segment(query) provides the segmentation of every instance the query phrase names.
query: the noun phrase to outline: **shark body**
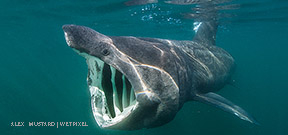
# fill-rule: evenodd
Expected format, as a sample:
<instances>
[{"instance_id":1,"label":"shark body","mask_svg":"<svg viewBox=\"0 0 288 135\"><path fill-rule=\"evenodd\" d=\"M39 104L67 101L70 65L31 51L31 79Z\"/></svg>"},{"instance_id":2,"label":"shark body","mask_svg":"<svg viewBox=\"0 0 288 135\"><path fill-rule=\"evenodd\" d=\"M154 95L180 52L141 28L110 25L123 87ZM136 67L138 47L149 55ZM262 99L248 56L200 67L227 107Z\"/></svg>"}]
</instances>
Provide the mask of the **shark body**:
<instances>
[{"instance_id":1,"label":"shark body","mask_svg":"<svg viewBox=\"0 0 288 135\"><path fill-rule=\"evenodd\" d=\"M153 38L141 38L129 36L107 36L87 27L75 25L64 25L63 28L67 44L85 58L88 65L88 77L87 79L91 96L91 104L94 117L97 123L101 128L123 130L132 130L157 127L169 122L174 118L185 102L192 101L197 101L215 106L244 120L257 124L257 122L244 110L218 94L214 93L224 87L230 80L235 67L234 60L230 54L221 48L215 46L215 39L217 28L217 23L213 22L204 22L199 25L197 33L192 41L181 41Z\"/></svg>"}]
</instances>

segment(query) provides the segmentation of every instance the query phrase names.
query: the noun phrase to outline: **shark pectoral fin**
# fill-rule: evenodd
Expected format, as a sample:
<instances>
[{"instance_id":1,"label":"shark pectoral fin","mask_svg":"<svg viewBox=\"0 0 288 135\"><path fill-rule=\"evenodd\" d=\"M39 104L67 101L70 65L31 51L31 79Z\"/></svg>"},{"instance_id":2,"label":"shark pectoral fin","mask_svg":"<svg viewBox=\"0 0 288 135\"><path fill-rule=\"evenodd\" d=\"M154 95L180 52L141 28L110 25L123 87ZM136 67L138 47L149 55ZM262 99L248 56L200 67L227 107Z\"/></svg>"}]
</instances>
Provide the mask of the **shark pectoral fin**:
<instances>
[{"instance_id":1,"label":"shark pectoral fin","mask_svg":"<svg viewBox=\"0 0 288 135\"><path fill-rule=\"evenodd\" d=\"M233 114L240 118L240 119L248 121L257 125L259 125L259 123L249 114L243 109L240 107L236 105L230 101L219 95L211 92L204 94L196 94L194 100L199 101L203 103L209 104L219 108L225 111Z\"/></svg>"}]
</instances>

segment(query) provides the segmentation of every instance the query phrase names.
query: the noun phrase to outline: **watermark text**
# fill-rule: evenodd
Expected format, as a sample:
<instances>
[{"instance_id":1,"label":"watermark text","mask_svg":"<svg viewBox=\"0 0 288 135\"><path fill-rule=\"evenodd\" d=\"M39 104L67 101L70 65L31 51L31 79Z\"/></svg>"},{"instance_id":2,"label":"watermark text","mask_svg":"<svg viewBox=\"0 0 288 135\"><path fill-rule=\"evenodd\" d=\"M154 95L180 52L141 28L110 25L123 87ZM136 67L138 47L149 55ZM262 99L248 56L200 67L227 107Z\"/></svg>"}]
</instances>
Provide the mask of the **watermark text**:
<instances>
[{"instance_id":1,"label":"watermark text","mask_svg":"<svg viewBox=\"0 0 288 135\"><path fill-rule=\"evenodd\" d=\"M22 127L26 126L31 127L57 127L55 128L64 127L86 127L89 125L85 122L10 122L11 126L16 127Z\"/></svg>"}]
</instances>

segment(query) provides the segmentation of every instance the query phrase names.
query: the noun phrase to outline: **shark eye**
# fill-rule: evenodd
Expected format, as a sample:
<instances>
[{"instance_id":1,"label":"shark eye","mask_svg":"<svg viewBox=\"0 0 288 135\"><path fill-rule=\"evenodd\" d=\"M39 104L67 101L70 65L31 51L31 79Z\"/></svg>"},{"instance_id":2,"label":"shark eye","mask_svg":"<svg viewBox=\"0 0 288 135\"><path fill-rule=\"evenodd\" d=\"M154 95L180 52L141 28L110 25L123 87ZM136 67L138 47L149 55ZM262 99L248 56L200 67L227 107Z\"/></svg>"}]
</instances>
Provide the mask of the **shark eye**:
<instances>
[{"instance_id":1,"label":"shark eye","mask_svg":"<svg viewBox=\"0 0 288 135\"><path fill-rule=\"evenodd\" d=\"M103 55L106 56L110 54L111 53L107 50L109 49L103 49L102 52Z\"/></svg>"}]
</instances>

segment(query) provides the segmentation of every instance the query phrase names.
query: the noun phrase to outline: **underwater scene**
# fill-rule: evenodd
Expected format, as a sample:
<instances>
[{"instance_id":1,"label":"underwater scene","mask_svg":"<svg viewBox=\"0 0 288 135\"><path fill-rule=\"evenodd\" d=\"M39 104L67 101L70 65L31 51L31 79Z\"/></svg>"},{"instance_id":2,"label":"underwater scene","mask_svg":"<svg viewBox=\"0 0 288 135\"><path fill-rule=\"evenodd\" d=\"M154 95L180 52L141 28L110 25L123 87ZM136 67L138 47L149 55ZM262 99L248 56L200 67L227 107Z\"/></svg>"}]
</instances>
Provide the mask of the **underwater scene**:
<instances>
[{"instance_id":1,"label":"underwater scene","mask_svg":"<svg viewBox=\"0 0 288 135\"><path fill-rule=\"evenodd\" d=\"M288 91L287 79L288 73L288 0L108 0L63 0L59 1L45 0L0 0L0 52L0 135L31 135L35 134L52 135L72 135L76 134L87 135L209 135L213 134L226 135L288 135Z\"/></svg>"}]
</instances>

